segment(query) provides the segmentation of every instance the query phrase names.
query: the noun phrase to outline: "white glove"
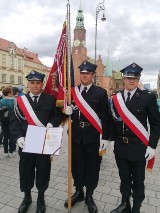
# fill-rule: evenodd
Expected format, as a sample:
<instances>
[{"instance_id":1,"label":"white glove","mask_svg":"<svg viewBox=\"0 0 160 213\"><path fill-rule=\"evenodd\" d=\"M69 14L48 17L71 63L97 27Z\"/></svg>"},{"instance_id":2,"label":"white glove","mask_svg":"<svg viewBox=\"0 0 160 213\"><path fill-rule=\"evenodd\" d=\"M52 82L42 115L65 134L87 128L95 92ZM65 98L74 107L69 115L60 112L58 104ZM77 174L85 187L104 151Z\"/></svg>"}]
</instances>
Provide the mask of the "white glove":
<instances>
[{"instance_id":1,"label":"white glove","mask_svg":"<svg viewBox=\"0 0 160 213\"><path fill-rule=\"evenodd\" d=\"M154 149L149 146L148 146L146 150L146 152L145 157L147 161L148 161L154 157L155 155L155 149Z\"/></svg>"},{"instance_id":2,"label":"white glove","mask_svg":"<svg viewBox=\"0 0 160 213\"><path fill-rule=\"evenodd\" d=\"M114 145L115 141L110 141L109 144L111 150L114 151Z\"/></svg>"},{"instance_id":3,"label":"white glove","mask_svg":"<svg viewBox=\"0 0 160 213\"><path fill-rule=\"evenodd\" d=\"M20 137L17 141L18 146L22 148L22 150L25 146L25 144L24 137Z\"/></svg>"},{"instance_id":4,"label":"white glove","mask_svg":"<svg viewBox=\"0 0 160 213\"><path fill-rule=\"evenodd\" d=\"M67 115L71 115L73 112L73 110L71 106L66 106L64 113Z\"/></svg>"},{"instance_id":5,"label":"white glove","mask_svg":"<svg viewBox=\"0 0 160 213\"><path fill-rule=\"evenodd\" d=\"M101 139L100 142L100 144L99 151L104 150L106 150L107 147L109 142L110 141Z\"/></svg>"},{"instance_id":6,"label":"white glove","mask_svg":"<svg viewBox=\"0 0 160 213\"><path fill-rule=\"evenodd\" d=\"M47 123L47 127L46 125L47 131L50 127L51 128L54 126L50 123Z\"/></svg>"}]
</instances>

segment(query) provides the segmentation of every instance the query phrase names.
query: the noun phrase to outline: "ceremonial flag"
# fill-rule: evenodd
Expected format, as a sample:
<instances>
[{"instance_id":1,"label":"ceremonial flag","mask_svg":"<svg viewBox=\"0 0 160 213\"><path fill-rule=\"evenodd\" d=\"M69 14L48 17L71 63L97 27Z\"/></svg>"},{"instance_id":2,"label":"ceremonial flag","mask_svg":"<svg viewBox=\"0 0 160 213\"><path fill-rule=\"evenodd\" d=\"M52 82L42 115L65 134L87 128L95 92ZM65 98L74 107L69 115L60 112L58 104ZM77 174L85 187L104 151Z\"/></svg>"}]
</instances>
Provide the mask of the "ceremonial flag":
<instances>
[{"instance_id":1,"label":"ceremonial flag","mask_svg":"<svg viewBox=\"0 0 160 213\"><path fill-rule=\"evenodd\" d=\"M71 77L71 87L74 87L75 86L74 75L74 69L72 56L71 54L71 64L70 69L71 69L70 73Z\"/></svg>"},{"instance_id":2,"label":"ceremonial flag","mask_svg":"<svg viewBox=\"0 0 160 213\"><path fill-rule=\"evenodd\" d=\"M66 22L64 22L64 23L61 36L59 42L55 56L53 65L47 81L46 86L44 90L44 93L53 95L56 99L56 105L59 107L64 107L64 101L66 98Z\"/></svg>"}]
</instances>

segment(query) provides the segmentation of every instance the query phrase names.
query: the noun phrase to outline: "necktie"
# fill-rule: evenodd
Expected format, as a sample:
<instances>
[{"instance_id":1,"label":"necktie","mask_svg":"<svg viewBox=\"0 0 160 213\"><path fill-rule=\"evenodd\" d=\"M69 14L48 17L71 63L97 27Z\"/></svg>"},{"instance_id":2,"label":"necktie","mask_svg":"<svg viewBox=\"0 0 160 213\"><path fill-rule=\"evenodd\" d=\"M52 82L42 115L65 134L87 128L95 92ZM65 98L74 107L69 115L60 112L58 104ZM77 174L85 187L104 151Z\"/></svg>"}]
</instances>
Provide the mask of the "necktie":
<instances>
[{"instance_id":1,"label":"necktie","mask_svg":"<svg viewBox=\"0 0 160 213\"><path fill-rule=\"evenodd\" d=\"M126 94L128 95L125 103L126 105L127 106L130 100L130 97L131 93L129 92Z\"/></svg>"},{"instance_id":2,"label":"necktie","mask_svg":"<svg viewBox=\"0 0 160 213\"><path fill-rule=\"evenodd\" d=\"M84 87L82 92L81 93L82 97L84 97L85 96L87 92L86 93L87 87Z\"/></svg>"},{"instance_id":3,"label":"necktie","mask_svg":"<svg viewBox=\"0 0 160 213\"><path fill-rule=\"evenodd\" d=\"M38 96L32 96L34 97L34 101L32 101L36 104L39 102L37 100Z\"/></svg>"}]
</instances>

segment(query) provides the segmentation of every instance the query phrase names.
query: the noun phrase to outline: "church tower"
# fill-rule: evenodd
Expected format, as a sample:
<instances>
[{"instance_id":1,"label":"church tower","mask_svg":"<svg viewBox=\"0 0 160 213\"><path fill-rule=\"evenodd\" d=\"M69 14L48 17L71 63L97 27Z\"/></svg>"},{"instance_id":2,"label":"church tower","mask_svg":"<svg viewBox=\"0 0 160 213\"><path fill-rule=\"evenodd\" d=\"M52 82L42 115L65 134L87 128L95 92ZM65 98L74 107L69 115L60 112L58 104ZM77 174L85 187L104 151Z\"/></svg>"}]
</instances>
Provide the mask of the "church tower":
<instances>
[{"instance_id":1,"label":"church tower","mask_svg":"<svg viewBox=\"0 0 160 213\"><path fill-rule=\"evenodd\" d=\"M74 37L72 51L72 56L74 64L74 69L75 83L76 85L80 83L80 77L79 79L80 74L78 66L85 60L88 60L87 54L86 43L86 30L84 26L84 19L83 10L81 8L81 4L76 18L76 26L74 30Z\"/></svg>"},{"instance_id":2,"label":"church tower","mask_svg":"<svg viewBox=\"0 0 160 213\"><path fill-rule=\"evenodd\" d=\"M78 11L78 13L76 19L76 26L74 30L74 37L73 46L76 47L86 47L86 31L84 25L84 21L83 10L80 8ZM82 49L83 51L83 48Z\"/></svg>"}]
</instances>

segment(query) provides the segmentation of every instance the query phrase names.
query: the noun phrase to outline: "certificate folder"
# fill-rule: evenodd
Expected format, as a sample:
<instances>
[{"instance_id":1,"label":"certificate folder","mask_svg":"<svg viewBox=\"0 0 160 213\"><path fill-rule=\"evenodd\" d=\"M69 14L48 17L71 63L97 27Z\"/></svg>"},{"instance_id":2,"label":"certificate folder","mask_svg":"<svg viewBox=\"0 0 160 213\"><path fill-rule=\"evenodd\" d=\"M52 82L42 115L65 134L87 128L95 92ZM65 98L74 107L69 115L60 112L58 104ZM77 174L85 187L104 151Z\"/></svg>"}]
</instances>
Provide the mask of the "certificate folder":
<instances>
[{"instance_id":1,"label":"certificate folder","mask_svg":"<svg viewBox=\"0 0 160 213\"><path fill-rule=\"evenodd\" d=\"M23 148L23 152L33 153L42 154L55 155L59 155L61 144L62 138L63 128L49 128L48 131L46 127L41 127L30 125L28 125L28 126L25 139L25 147Z\"/></svg>"}]
</instances>

